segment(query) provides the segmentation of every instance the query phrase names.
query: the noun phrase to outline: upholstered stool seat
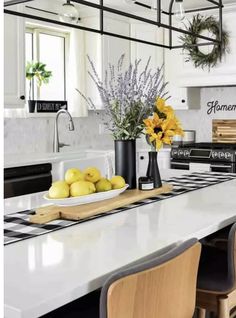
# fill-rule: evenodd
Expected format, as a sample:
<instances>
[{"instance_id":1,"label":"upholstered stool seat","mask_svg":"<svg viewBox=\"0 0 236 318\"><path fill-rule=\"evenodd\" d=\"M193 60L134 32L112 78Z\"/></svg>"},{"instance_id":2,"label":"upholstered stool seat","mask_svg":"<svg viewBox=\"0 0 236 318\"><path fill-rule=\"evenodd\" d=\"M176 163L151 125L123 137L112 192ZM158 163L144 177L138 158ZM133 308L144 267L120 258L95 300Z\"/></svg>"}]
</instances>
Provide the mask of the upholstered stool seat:
<instances>
[{"instance_id":1,"label":"upholstered stool seat","mask_svg":"<svg viewBox=\"0 0 236 318\"><path fill-rule=\"evenodd\" d=\"M197 288L207 290L215 291L219 292L223 292L231 290L233 286L233 280L228 278L228 270L227 251L219 250L218 248L210 246L202 246L202 251L199 266L198 277Z\"/></svg>"},{"instance_id":2,"label":"upholstered stool seat","mask_svg":"<svg viewBox=\"0 0 236 318\"><path fill-rule=\"evenodd\" d=\"M206 310L211 311L216 313L218 318L230 318L230 310L236 306L236 223L231 227L228 238L223 237L226 244L226 248L218 248L217 244L214 246L202 245L202 252L199 266L197 286L197 305L200 309L199 317L203 318L206 314Z\"/></svg>"}]
</instances>

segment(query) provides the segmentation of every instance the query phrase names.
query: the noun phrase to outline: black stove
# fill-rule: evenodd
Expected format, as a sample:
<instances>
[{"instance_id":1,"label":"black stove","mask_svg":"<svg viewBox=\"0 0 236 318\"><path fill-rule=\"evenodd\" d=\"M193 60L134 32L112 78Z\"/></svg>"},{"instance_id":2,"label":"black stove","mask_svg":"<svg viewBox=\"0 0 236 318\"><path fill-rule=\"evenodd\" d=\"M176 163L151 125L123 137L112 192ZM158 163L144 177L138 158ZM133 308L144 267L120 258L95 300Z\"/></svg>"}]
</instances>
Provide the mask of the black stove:
<instances>
[{"instance_id":1,"label":"black stove","mask_svg":"<svg viewBox=\"0 0 236 318\"><path fill-rule=\"evenodd\" d=\"M225 149L223 150L231 149L236 151L236 143L215 143L203 142L201 142L199 143L186 144L184 145L178 147L181 148L179 147L188 148L190 147L193 148L210 149Z\"/></svg>"},{"instance_id":2,"label":"black stove","mask_svg":"<svg viewBox=\"0 0 236 318\"><path fill-rule=\"evenodd\" d=\"M214 143L209 143L199 142L201 143L186 144L172 149L171 154L171 168L176 169L182 169L189 170L191 163L197 163L198 165L202 164L206 164L210 165L210 170L213 171L232 172L236 172L236 144Z\"/></svg>"}]
</instances>

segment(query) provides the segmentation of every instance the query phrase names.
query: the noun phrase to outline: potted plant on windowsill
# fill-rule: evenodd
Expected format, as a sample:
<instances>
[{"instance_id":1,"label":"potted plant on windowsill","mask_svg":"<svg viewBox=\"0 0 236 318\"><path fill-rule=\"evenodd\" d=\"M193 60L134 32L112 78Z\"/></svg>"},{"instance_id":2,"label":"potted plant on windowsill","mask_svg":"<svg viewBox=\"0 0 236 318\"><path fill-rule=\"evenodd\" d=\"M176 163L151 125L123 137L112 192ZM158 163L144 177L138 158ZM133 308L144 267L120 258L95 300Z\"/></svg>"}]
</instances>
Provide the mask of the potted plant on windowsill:
<instances>
[{"instance_id":1,"label":"potted plant on windowsill","mask_svg":"<svg viewBox=\"0 0 236 318\"><path fill-rule=\"evenodd\" d=\"M43 83L45 84L49 83L49 81L52 75L52 72L45 69L47 65L40 62L28 62L26 66L26 79L29 80L29 101L28 99L29 112L32 113L35 111L35 107L36 101L31 99L32 95L32 82L34 78L36 78L38 87L41 87Z\"/></svg>"},{"instance_id":2,"label":"potted plant on windowsill","mask_svg":"<svg viewBox=\"0 0 236 318\"><path fill-rule=\"evenodd\" d=\"M136 60L134 64L130 64L126 69L123 69L124 55L122 55L118 61L117 66L109 65L109 70L105 70L105 78L103 83L98 75L95 66L88 56L92 72L87 72L94 82L100 94L104 109L102 113L103 117L103 121L108 130L110 130L115 142L115 173L124 177L130 188L136 188L136 139L140 137L143 132L145 125L143 120L147 118L153 113L153 109L157 96L164 98L168 93L165 90L167 84L163 80L163 67L158 68L153 71L150 68L150 57L144 69L140 71L140 66L141 60ZM96 109L95 105L91 98L87 97L77 89L77 90L86 101L92 109Z\"/></svg>"}]
</instances>

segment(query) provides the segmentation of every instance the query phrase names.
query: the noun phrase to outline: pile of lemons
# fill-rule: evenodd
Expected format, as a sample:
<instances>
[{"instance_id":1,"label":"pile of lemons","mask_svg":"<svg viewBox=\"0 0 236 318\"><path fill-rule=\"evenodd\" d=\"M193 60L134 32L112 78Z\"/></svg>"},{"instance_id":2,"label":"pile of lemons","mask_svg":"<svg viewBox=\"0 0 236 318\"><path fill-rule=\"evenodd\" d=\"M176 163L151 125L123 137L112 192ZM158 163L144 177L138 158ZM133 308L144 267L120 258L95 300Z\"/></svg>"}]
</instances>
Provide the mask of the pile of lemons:
<instances>
[{"instance_id":1,"label":"pile of lemons","mask_svg":"<svg viewBox=\"0 0 236 318\"><path fill-rule=\"evenodd\" d=\"M65 174L65 180L61 180L59 181L53 182L48 194L49 198L54 199L60 199L64 198L81 196L91 194L96 192L100 192L109 191L113 189L119 189L125 187L125 181L123 177L119 176L113 176L110 181L106 178L102 177L100 171L95 167L89 167L82 171L76 168L72 168L67 170Z\"/></svg>"}]
</instances>

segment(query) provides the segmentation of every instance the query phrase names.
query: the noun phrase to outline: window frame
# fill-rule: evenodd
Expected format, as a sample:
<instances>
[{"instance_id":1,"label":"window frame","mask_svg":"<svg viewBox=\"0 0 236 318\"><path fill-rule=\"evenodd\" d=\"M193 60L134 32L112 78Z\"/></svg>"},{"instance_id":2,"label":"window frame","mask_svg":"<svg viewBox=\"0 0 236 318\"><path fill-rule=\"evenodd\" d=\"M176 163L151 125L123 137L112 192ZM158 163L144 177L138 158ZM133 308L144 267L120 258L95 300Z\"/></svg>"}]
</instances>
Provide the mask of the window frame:
<instances>
[{"instance_id":1,"label":"window frame","mask_svg":"<svg viewBox=\"0 0 236 318\"><path fill-rule=\"evenodd\" d=\"M60 37L64 39L64 100L66 100L68 93L67 95L67 90L68 84L67 86L68 76L68 68L69 46L69 32L59 30L55 30L49 27L45 26L38 26L40 25L35 26L30 24L26 24L25 33L31 33L32 35L32 39L33 39L32 43L33 61L38 61L39 59L39 52L40 48L39 39L40 34L51 35L51 36ZM33 80L32 82L33 92L32 96L38 98L36 99L40 99L40 87L36 86L36 82L35 84Z\"/></svg>"}]
</instances>

